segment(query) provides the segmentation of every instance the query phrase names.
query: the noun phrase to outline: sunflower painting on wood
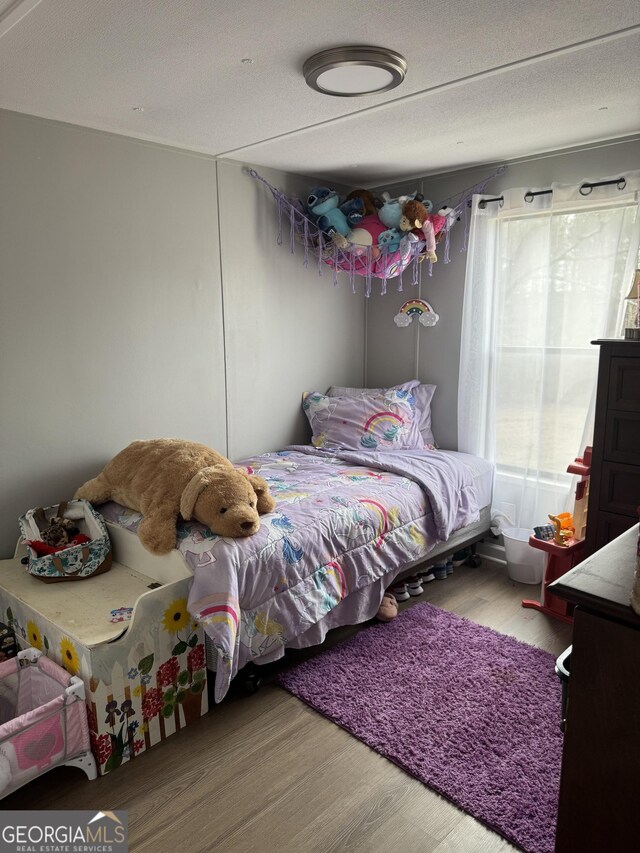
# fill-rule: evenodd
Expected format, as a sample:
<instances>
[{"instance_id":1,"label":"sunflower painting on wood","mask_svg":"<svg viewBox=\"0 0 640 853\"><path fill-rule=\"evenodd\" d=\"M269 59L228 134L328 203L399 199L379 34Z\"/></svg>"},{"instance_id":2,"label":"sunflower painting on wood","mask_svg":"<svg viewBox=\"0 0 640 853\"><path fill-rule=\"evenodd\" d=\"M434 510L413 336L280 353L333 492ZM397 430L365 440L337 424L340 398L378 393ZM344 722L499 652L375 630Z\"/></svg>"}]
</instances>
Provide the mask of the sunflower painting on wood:
<instances>
[{"instance_id":1,"label":"sunflower painting on wood","mask_svg":"<svg viewBox=\"0 0 640 853\"><path fill-rule=\"evenodd\" d=\"M175 634L187 627L191 621L191 617L187 609L187 598L180 598L173 601L164 612L162 620L162 624L165 630L170 633Z\"/></svg>"},{"instance_id":2,"label":"sunflower painting on wood","mask_svg":"<svg viewBox=\"0 0 640 853\"><path fill-rule=\"evenodd\" d=\"M60 643L60 655L62 664L67 671L72 675L77 675L80 668L80 659L73 643L68 637L62 636Z\"/></svg>"},{"instance_id":3,"label":"sunflower painting on wood","mask_svg":"<svg viewBox=\"0 0 640 853\"><path fill-rule=\"evenodd\" d=\"M29 620L26 627L27 635L27 640L31 646L41 651L44 649L44 642L42 633L34 621Z\"/></svg>"}]
</instances>

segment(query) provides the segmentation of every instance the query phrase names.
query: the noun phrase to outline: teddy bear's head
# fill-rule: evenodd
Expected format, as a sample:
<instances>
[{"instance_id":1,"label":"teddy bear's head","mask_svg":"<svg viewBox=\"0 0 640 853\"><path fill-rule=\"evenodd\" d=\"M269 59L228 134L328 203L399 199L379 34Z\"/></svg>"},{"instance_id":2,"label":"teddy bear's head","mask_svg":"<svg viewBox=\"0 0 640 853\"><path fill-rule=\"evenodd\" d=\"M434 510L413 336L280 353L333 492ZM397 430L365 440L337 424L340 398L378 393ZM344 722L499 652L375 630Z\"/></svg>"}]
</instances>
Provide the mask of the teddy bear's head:
<instances>
[{"instance_id":1,"label":"teddy bear's head","mask_svg":"<svg viewBox=\"0 0 640 853\"><path fill-rule=\"evenodd\" d=\"M182 494L180 505L180 514L186 520L193 518L204 524L214 533L224 537L237 538L249 536L256 533L260 526L259 511L267 512L273 509L273 500L268 491L268 485L263 479L227 465L213 465L197 472L187 485Z\"/></svg>"}]
</instances>

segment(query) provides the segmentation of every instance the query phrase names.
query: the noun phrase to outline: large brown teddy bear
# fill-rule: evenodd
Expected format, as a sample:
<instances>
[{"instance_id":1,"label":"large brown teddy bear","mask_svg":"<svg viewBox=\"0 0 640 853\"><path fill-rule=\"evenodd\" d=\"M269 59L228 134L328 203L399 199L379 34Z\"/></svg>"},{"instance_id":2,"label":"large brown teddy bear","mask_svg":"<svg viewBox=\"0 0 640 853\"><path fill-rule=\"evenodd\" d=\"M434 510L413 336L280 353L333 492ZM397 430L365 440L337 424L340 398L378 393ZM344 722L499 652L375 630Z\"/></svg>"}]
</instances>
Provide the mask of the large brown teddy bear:
<instances>
[{"instance_id":1,"label":"large brown teddy bear","mask_svg":"<svg viewBox=\"0 0 640 853\"><path fill-rule=\"evenodd\" d=\"M155 554L166 554L176 546L176 526L179 514L185 521L193 518L209 527L212 532L224 537L239 538L254 534L260 527L259 515L273 510L275 503L263 478L235 468L227 458L202 444L176 439L160 439L144 441L135 441L115 456L97 477L87 482L77 490L75 497L97 505L111 499L140 512L145 516L138 529L139 538L146 549Z\"/></svg>"}]
</instances>

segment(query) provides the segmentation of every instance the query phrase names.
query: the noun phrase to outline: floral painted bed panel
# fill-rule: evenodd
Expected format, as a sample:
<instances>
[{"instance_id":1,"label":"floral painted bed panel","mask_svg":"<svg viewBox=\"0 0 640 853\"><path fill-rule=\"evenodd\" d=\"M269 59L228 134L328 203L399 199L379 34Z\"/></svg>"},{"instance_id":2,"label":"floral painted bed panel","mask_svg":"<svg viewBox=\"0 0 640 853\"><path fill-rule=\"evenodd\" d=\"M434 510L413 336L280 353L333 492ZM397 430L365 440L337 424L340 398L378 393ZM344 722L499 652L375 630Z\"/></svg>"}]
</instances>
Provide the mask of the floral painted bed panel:
<instances>
[{"instance_id":1,"label":"floral painted bed panel","mask_svg":"<svg viewBox=\"0 0 640 853\"><path fill-rule=\"evenodd\" d=\"M406 450L394 452L344 451L334 453L302 445L242 461L244 466L266 479L277 503L274 512L264 516L259 532L245 539L227 539L213 535L205 526L192 521L179 525L177 547L194 573L188 604L190 613L202 623L218 654L215 697L220 702L236 672L251 659L274 660L306 633L312 637L314 627L339 605L341 624L354 624L363 619L363 597L357 593L408 563L419 560L455 530L479 519L478 506L470 470L459 460L431 450ZM142 516L110 502L100 509L105 517L135 531Z\"/></svg>"}]
</instances>

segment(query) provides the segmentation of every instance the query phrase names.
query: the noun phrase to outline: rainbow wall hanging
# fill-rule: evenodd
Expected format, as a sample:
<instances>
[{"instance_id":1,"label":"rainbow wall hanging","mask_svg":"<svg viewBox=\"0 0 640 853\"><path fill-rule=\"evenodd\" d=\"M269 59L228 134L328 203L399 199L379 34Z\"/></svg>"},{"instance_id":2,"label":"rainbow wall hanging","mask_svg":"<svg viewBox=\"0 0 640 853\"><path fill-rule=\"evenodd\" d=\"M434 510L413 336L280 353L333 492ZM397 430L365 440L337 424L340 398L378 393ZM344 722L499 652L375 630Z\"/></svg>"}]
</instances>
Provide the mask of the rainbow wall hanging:
<instances>
[{"instance_id":1,"label":"rainbow wall hanging","mask_svg":"<svg viewBox=\"0 0 640 853\"><path fill-rule=\"evenodd\" d=\"M399 327L408 327L412 322L414 317L418 317L419 323L424 326L428 327L435 326L439 319L439 315L435 313L430 304L423 300L419 299L411 299L404 303L397 314L394 317L395 324Z\"/></svg>"}]
</instances>

